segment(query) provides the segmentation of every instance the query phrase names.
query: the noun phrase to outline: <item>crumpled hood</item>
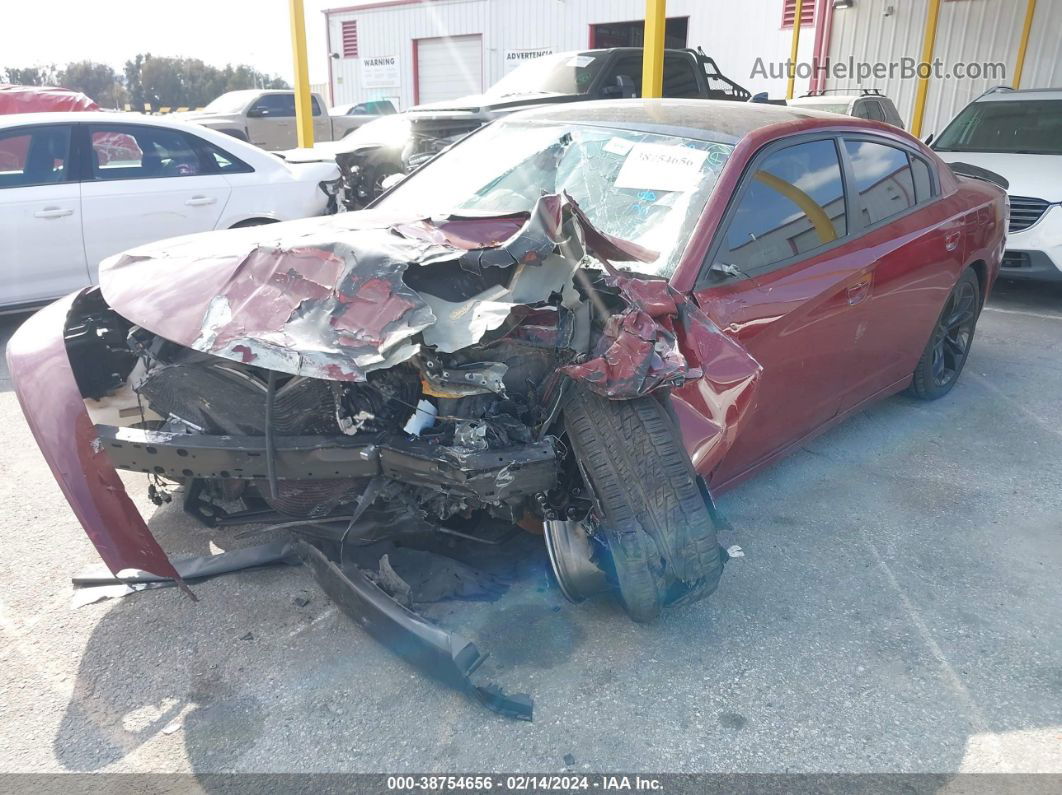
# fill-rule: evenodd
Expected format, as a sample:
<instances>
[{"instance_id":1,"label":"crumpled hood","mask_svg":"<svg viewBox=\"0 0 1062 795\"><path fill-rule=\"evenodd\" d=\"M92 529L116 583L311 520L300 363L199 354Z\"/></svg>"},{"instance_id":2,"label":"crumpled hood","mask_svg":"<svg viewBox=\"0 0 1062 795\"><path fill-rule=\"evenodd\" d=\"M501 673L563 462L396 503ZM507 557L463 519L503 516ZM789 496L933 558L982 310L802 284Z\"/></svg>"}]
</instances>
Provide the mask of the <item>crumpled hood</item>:
<instances>
[{"instance_id":1,"label":"crumpled hood","mask_svg":"<svg viewBox=\"0 0 1062 795\"><path fill-rule=\"evenodd\" d=\"M105 260L100 269L100 287L108 304L127 319L166 339L201 352L294 375L345 381L362 381L371 370L384 369L411 358L420 350L416 335L440 351L451 352L476 342L483 333L502 324L515 305L536 303L571 286L571 278L587 249L616 260L652 259L653 253L597 232L567 197L543 196L531 212L495 217L402 218L374 210L233 231L191 236L143 247ZM411 288L402 278L406 270L445 262L456 262L471 275L488 269L515 266L506 286L488 287L466 301L454 303Z\"/></svg>"}]
</instances>

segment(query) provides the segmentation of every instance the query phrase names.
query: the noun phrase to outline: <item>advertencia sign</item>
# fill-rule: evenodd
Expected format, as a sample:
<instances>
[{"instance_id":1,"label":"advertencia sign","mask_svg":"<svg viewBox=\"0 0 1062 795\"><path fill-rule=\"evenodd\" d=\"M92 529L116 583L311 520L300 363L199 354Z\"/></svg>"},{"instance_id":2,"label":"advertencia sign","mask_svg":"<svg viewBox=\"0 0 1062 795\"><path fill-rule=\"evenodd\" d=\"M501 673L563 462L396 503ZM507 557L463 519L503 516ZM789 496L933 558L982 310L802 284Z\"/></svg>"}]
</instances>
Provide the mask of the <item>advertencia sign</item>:
<instances>
[{"instance_id":1,"label":"advertencia sign","mask_svg":"<svg viewBox=\"0 0 1062 795\"><path fill-rule=\"evenodd\" d=\"M546 55L552 54L554 50L550 47L543 48L523 49L511 49L505 51L504 62L504 70L507 72L527 61Z\"/></svg>"},{"instance_id":2,"label":"advertencia sign","mask_svg":"<svg viewBox=\"0 0 1062 795\"><path fill-rule=\"evenodd\" d=\"M361 58L361 82L363 88L378 88L396 86L400 84L399 71L399 64L397 56L390 55Z\"/></svg>"}]
</instances>

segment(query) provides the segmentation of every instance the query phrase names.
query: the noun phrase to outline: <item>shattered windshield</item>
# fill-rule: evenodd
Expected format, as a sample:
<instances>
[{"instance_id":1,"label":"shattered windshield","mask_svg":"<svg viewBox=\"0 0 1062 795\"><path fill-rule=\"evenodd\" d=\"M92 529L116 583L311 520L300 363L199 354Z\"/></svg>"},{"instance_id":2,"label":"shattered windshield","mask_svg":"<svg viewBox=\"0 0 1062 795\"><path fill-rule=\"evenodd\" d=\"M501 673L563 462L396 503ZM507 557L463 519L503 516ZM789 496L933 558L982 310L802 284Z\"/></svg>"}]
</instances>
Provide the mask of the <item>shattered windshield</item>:
<instances>
[{"instance_id":1,"label":"shattered windshield","mask_svg":"<svg viewBox=\"0 0 1062 795\"><path fill-rule=\"evenodd\" d=\"M497 98L516 95L541 93L550 94L586 94L605 58L590 54L569 53L543 56L519 66L487 90L486 96Z\"/></svg>"},{"instance_id":2,"label":"shattered windshield","mask_svg":"<svg viewBox=\"0 0 1062 795\"><path fill-rule=\"evenodd\" d=\"M530 211L541 195L567 192L578 202L594 225L603 232L633 242L659 253L654 262L637 264L638 272L670 277L733 146L716 142L611 128L554 123L502 122L483 129L431 162L378 203L381 208L429 217L453 214L495 215Z\"/></svg>"}]
</instances>

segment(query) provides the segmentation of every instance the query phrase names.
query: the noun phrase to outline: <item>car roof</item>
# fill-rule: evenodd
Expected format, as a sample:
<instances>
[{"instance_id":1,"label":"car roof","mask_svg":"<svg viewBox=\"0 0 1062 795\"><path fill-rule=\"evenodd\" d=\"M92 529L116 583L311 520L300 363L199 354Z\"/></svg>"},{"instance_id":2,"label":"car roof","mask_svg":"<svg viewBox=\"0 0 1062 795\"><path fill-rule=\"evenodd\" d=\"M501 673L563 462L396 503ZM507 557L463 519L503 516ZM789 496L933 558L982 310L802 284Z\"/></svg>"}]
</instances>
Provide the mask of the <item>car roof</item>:
<instances>
[{"instance_id":1,"label":"car roof","mask_svg":"<svg viewBox=\"0 0 1062 795\"><path fill-rule=\"evenodd\" d=\"M166 116L154 116L143 114L100 110L98 111L70 111L12 114L0 115L0 127L11 127L29 124L68 123L91 123L95 122L118 123L144 123L164 127L200 130L200 126L192 126L177 119L170 119Z\"/></svg>"},{"instance_id":2,"label":"car roof","mask_svg":"<svg viewBox=\"0 0 1062 795\"><path fill-rule=\"evenodd\" d=\"M1001 90L997 90L977 98L975 102L996 102L1042 100L1057 100L1062 99L1062 88L1049 88L1045 89Z\"/></svg>"},{"instance_id":3,"label":"car roof","mask_svg":"<svg viewBox=\"0 0 1062 795\"><path fill-rule=\"evenodd\" d=\"M635 54L640 55L644 52L642 47L637 47L626 46L622 47L585 49L575 49L555 52L540 57L559 60L566 56L570 57L580 55L601 55L612 53ZM689 54L692 50L680 48L666 48L664 52L671 53L682 53Z\"/></svg>"},{"instance_id":4,"label":"car roof","mask_svg":"<svg viewBox=\"0 0 1062 795\"><path fill-rule=\"evenodd\" d=\"M607 126L647 131L726 143L735 143L752 131L773 125L796 121L822 121L822 126L838 124L838 114L784 106L720 100L686 99L616 99L541 106L509 115L506 119L553 121Z\"/></svg>"},{"instance_id":5,"label":"car roof","mask_svg":"<svg viewBox=\"0 0 1062 795\"><path fill-rule=\"evenodd\" d=\"M790 105L812 106L821 105L829 105L845 103L849 103L862 97L864 95L852 94L833 94L829 95L800 97L786 101Z\"/></svg>"},{"instance_id":6,"label":"car roof","mask_svg":"<svg viewBox=\"0 0 1062 795\"><path fill-rule=\"evenodd\" d=\"M95 123L112 124L139 124L161 128L181 130L203 139L232 152L257 167L267 164L282 163L281 159L247 142L234 138L223 133L195 123L166 116L155 116L126 112L102 111L89 111L77 112L67 111L0 115L0 130L23 126L49 124Z\"/></svg>"}]
</instances>

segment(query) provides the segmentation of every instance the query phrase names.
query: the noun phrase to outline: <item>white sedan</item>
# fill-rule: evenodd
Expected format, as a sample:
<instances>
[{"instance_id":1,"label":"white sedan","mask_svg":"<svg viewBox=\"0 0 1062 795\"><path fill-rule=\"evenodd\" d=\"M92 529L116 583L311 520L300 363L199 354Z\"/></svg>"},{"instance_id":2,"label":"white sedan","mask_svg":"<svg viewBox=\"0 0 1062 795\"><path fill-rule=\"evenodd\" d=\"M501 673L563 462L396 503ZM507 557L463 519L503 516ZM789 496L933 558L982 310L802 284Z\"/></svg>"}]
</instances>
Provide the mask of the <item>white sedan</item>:
<instances>
[{"instance_id":1,"label":"white sedan","mask_svg":"<svg viewBox=\"0 0 1062 795\"><path fill-rule=\"evenodd\" d=\"M97 112L19 114L0 116L0 312L40 304L96 282L99 262L106 257L139 245L174 236L321 215L330 207L326 186L340 176L336 163L288 163L250 144L200 126L157 117Z\"/></svg>"}]
</instances>

